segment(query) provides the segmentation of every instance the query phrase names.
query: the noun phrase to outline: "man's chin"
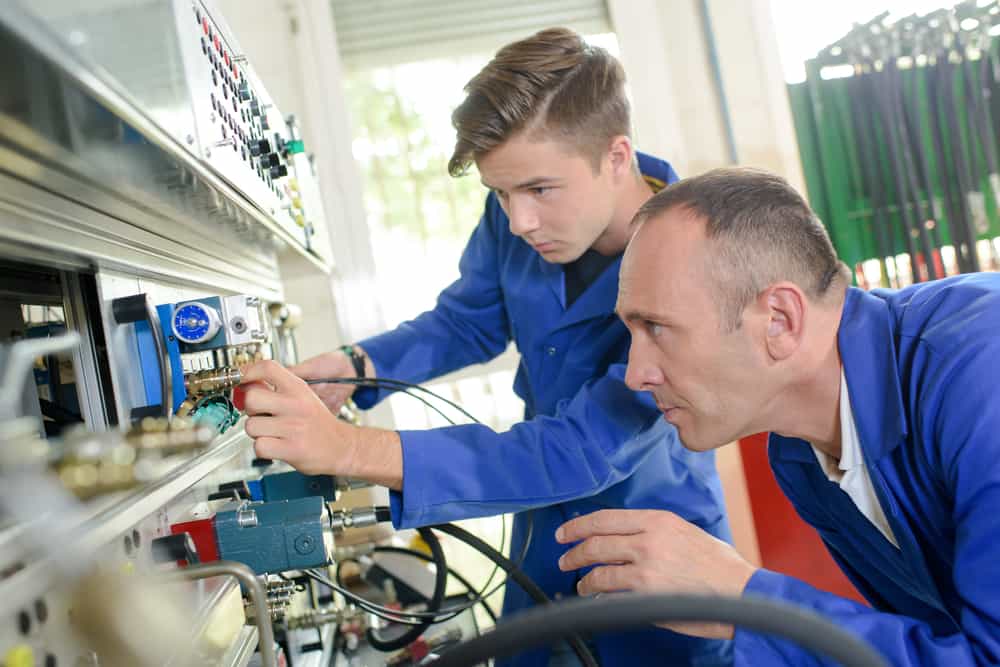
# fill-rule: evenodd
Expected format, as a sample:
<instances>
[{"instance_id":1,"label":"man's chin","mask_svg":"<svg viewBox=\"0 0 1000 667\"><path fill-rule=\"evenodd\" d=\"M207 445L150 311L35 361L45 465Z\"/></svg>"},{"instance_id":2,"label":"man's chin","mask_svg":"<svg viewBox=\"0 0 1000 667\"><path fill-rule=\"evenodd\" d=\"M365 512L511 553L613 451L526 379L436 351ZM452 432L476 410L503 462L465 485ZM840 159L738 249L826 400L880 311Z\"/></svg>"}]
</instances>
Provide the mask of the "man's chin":
<instances>
[{"instance_id":1,"label":"man's chin","mask_svg":"<svg viewBox=\"0 0 1000 667\"><path fill-rule=\"evenodd\" d=\"M676 427L681 444L688 450L696 452L707 452L718 448L727 443L719 443L701 438L696 434L688 432L684 429L680 427Z\"/></svg>"}]
</instances>

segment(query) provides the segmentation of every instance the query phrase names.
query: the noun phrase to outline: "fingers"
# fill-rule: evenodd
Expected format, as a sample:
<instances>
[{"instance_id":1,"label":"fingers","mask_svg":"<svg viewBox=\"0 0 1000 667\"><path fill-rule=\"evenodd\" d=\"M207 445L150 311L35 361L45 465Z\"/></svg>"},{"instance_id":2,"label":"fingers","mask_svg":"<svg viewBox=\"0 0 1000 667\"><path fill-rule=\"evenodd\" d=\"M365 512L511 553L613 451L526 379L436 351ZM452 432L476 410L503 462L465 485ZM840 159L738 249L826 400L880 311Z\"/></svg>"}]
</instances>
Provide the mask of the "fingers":
<instances>
[{"instance_id":1,"label":"fingers","mask_svg":"<svg viewBox=\"0 0 1000 667\"><path fill-rule=\"evenodd\" d=\"M255 455L259 458L282 460L283 448L282 440L274 437L259 437L254 442Z\"/></svg>"},{"instance_id":2,"label":"fingers","mask_svg":"<svg viewBox=\"0 0 1000 667\"><path fill-rule=\"evenodd\" d=\"M576 518L563 524L556 532L556 540L561 543L569 543L583 540L596 535L628 535L644 532L659 515L673 515L669 512L655 510L603 510Z\"/></svg>"},{"instance_id":3,"label":"fingers","mask_svg":"<svg viewBox=\"0 0 1000 667\"><path fill-rule=\"evenodd\" d=\"M289 435L289 427L282 418L270 416L257 416L248 418L245 424L245 432L252 438L275 438L280 439Z\"/></svg>"},{"instance_id":4,"label":"fingers","mask_svg":"<svg viewBox=\"0 0 1000 667\"><path fill-rule=\"evenodd\" d=\"M243 369L241 384L249 384L255 382L265 382L273 387L280 393L291 393L303 387L303 381L298 377L273 360L264 360L253 364Z\"/></svg>"},{"instance_id":5,"label":"fingers","mask_svg":"<svg viewBox=\"0 0 1000 667\"><path fill-rule=\"evenodd\" d=\"M582 596L613 592L634 590L639 583L639 575L637 566L629 564L622 565L609 565L593 569L577 583L577 593Z\"/></svg>"},{"instance_id":6,"label":"fingers","mask_svg":"<svg viewBox=\"0 0 1000 667\"><path fill-rule=\"evenodd\" d=\"M288 399L262 384L255 384L245 388L243 395L243 411L249 415L282 415L288 411Z\"/></svg>"},{"instance_id":7,"label":"fingers","mask_svg":"<svg viewBox=\"0 0 1000 667\"><path fill-rule=\"evenodd\" d=\"M629 536L598 536L587 539L563 555L559 560L559 566L561 570L566 571L574 570L596 564L619 563L628 563L635 562L639 557L635 546L636 538Z\"/></svg>"}]
</instances>

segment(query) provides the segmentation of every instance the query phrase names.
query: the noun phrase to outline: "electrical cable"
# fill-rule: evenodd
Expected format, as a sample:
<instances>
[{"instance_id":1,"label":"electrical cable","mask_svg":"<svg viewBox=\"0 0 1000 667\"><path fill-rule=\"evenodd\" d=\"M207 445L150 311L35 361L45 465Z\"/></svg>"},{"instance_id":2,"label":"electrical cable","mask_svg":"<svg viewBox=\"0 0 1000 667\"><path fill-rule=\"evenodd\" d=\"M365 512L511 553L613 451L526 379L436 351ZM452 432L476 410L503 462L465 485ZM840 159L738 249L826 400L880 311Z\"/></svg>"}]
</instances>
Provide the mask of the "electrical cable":
<instances>
[{"instance_id":1,"label":"electrical cable","mask_svg":"<svg viewBox=\"0 0 1000 667\"><path fill-rule=\"evenodd\" d=\"M501 589L507 582L506 578L491 590L489 587L500 567L496 562L489 577L478 592L472 591L476 596L467 604L463 606L454 606L443 609L436 613L418 612L401 612L397 610L381 607L375 603L360 596L352 596L358 603L377 608L371 612L384 617L383 612L388 612L396 616L402 615L421 620L429 620L434 623L441 623L456 617L466 610L485 600ZM391 512L389 506L378 506L374 508L377 521L386 522L391 520ZM340 567L343 562L353 562L357 563L356 559L342 559L337 565L335 571L335 579L339 587L346 587L340 575ZM502 515L502 534L499 552L502 553L506 543L506 520Z\"/></svg>"},{"instance_id":2,"label":"electrical cable","mask_svg":"<svg viewBox=\"0 0 1000 667\"><path fill-rule=\"evenodd\" d=\"M378 605L342 587L314 570L302 570L303 574L336 592L363 610L382 618L399 624L418 625L423 623L425 619L405 618L414 616L414 612L407 612Z\"/></svg>"},{"instance_id":3,"label":"electrical cable","mask_svg":"<svg viewBox=\"0 0 1000 667\"><path fill-rule=\"evenodd\" d=\"M390 389L394 391L409 389L423 392L445 403L475 423L480 424L482 423L458 404L420 385L390 378L376 378L319 378L306 380L307 384L340 384L353 385L361 387Z\"/></svg>"},{"instance_id":4,"label":"electrical cable","mask_svg":"<svg viewBox=\"0 0 1000 667\"><path fill-rule=\"evenodd\" d=\"M444 599L448 574L448 568L445 555L438 539L430 529L421 527L417 529L420 535L431 550L435 566L435 583L431 599L428 604L428 609L432 612L436 612L440 609ZM419 638L433 621L426 621L418 625L413 626L394 638L388 639L383 638L370 626L366 633L366 638L372 647L383 652L390 652L404 648Z\"/></svg>"},{"instance_id":5,"label":"electrical cable","mask_svg":"<svg viewBox=\"0 0 1000 667\"><path fill-rule=\"evenodd\" d=\"M549 606L552 602L540 587L511 561L484 541L455 524L440 524L431 527L454 537L470 545L491 559L507 572L508 578L512 578L539 604ZM579 636L574 632L567 640L574 652L585 667L597 667L598 663L593 655Z\"/></svg>"},{"instance_id":6,"label":"electrical cable","mask_svg":"<svg viewBox=\"0 0 1000 667\"><path fill-rule=\"evenodd\" d=\"M461 611L465 611L476 604L480 604L491 621L496 624L498 619L486 601L467 579L449 566L448 573L467 589L470 604L462 607ZM404 555L428 562L434 562L432 557L418 550L401 547L389 546L376 546L373 553L392 553ZM457 607L444 607L441 611L454 612Z\"/></svg>"},{"instance_id":7,"label":"electrical cable","mask_svg":"<svg viewBox=\"0 0 1000 667\"><path fill-rule=\"evenodd\" d=\"M377 388L388 388L402 392L418 400L436 412L443 418L451 424L456 423L422 397L409 390L419 390L449 405L477 424L483 423L462 407L437 393L420 385L390 378L376 378L318 378L306 380L307 384L345 384ZM506 546L506 516L501 514L501 544L499 550L502 554ZM495 565L487 581L482 588L483 592L490 585L500 569L499 565ZM529 543L527 540L523 548L525 555ZM486 595L491 595L499 588L495 588ZM523 554L521 559L523 563Z\"/></svg>"},{"instance_id":8,"label":"electrical cable","mask_svg":"<svg viewBox=\"0 0 1000 667\"><path fill-rule=\"evenodd\" d=\"M340 586L314 570L304 570L303 574L338 593L362 609L379 617L395 623L409 625L417 625L428 620L434 623L442 623L457 617L483 600L487 599L506 585L506 581L499 583L487 593L461 605L443 608L437 613L432 613L409 611L404 611L379 605Z\"/></svg>"},{"instance_id":9,"label":"electrical cable","mask_svg":"<svg viewBox=\"0 0 1000 667\"><path fill-rule=\"evenodd\" d=\"M481 664L492 658L506 657L536 646L548 644L582 632L591 633L617 632L657 622L713 622L731 624L757 632L777 635L795 642L805 648L838 661L846 667L888 667L888 663L870 646L814 612L787 604L750 596L739 598L712 596L616 594L598 599L575 599L555 605L531 609L499 624L493 631L467 641L444 653L433 663L435 667L468 667Z\"/></svg>"}]
</instances>

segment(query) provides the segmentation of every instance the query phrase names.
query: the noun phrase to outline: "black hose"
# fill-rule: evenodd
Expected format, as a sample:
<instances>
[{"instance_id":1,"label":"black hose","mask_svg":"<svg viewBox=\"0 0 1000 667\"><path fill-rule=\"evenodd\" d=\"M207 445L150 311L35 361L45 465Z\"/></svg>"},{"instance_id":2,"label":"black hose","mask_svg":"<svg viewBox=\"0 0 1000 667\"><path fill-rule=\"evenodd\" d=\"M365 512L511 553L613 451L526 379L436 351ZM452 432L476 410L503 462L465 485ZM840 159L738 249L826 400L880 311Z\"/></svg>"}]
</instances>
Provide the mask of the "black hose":
<instances>
[{"instance_id":1,"label":"black hose","mask_svg":"<svg viewBox=\"0 0 1000 667\"><path fill-rule=\"evenodd\" d=\"M889 90L894 84L890 68L886 67L879 75L880 81L869 79L879 111L879 116L884 134L889 159L891 175L894 183L898 205L898 214L902 229L902 234L909 257L912 283L920 282L920 273L916 247L911 232L919 223L914 221L915 210L910 206L909 195L904 174L904 167L900 153L900 141L898 137L892 94Z\"/></svg>"},{"instance_id":2,"label":"black hose","mask_svg":"<svg viewBox=\"0 0 1000 667\"><path fill-rule=\"evenodd\" d=\"M486 598L482 597L467 579L453 569L449 567L448 574L454 578L468 590L470 599L481 605L487 615L495 625L498 619L493 611L487 603ZM385 546L379 546L374 548L373 553L393 553L405 555L429 562L434 562L432 557L420 551L401 547ZM452 610L447 606L441 610L443 614Z\"/></svg>"},{"instance_id":3,"label":"black hose","mask_svg":"<svg viewBox=\"0 0 1000 667\"><path fill-rule=\"evenodd\" d=\"M428 605L428 611L435 612L440 610L445 594L448 572L448 568L444 552L437 538L429 528L417 528L418 532L423 539L430 547L435 565L435 585L431 600ZM366 633L366 637L369 643L373 648L385 652L398 650L407 646L420 637L423 633L433 622L428 621L411 627L397 637L390 639L383 639L379 637L372 627Z\"/></svg>"},{"instance_id":4,"label":"black hose","mask_svg":"<svg viewBox=\"0 0 1000 667\"><path fill-rule=\"evenodd\" d=\"M892 115L892 121L897 127L900 144L899 148L906 185L910 194L913 208L913 225L909 231L920 243L920 249L924 259L923 263L928 279L933 280L938 278L933 259L933 246L924 222L933 217L933 213L928 213L920 193L919 176L915 168L919 166L914 159L909 136L910 130L902 94L903 90L903 76L895 63L889 63L886 68L893 73L894 80L887 90L889 103ZM932 205L933 193L929 190L926 194L926 205L929 209ZM915 274L912 282L920 282L923 277Z\"/></svg>"},{"instance_id":5,"label":"black hose","mask_svg":"<svg viewBox=\"0 0 1000 667\"><path fill-rule=\"evenodd\" d=\"M494 549L487 543L459 526L452 524L439 524L431 527L464 542L495 562L517 583L540 605L551 605L552 601L537 584L509 559ZM568 633L566 640L574 652L585 667L599 667L596 659L577 633Z\"/></svg>"},{"instance_id":6,"label":"black hose","mask_svg":"<svg viewBox=\"0 0 1000 667\"><path fill-rule=\"evenodd\" d=\"M884 197L885 187L882 182L881 175L882 170L879 158L879 149L873 134L872 117L865 112L872 107L866 103L866 85L864 77L868 74L858 73L849 80L849 100L853 122L856 132L855 138L861 155L860 163L863 181L868 192L872 215L872 227L883 273L889 282L886 263L891 262L893 268L894 280L898 284L898 270L896 266L890 224L885 208Z\"/></svg>"},{"instance_id":7,"label":"black hose","mask_svg":"<svg viewBox=\"0 0 1000 667\"><path fill-rule=\"evenodd\" d=\"M838 661L846 667L888 667L888 663L863 641L841 629L816 613L787 604L750 596L739 598L707 596L617 594L599 599L574 599L555 605L531 609L501 623L494 631L460 644L445 653L434 663L435 667L468 667L480 664L491 658L505 657L536 646L548 644L580 632L594 633L617 632L657 622L713 622L737 625L757 632L773 634L795 642L805 648Z\"/></svg>"},{"instance_id":8,"label":"black hose","mask_svg":"<svg viewBox=\"0 0 1000 667\"><path fill-rule=\"evenodd\" d=\"M978 272L980 268L975 245L975 233L968 198L975 188L968 154L957 113L952 77L952 67L945 56L938 63L938 74L941 85L938 91L943 92L942 98L944 113L948 126L948 132L951 137L952 158L955 165L960 189L960 200L966 213L963 220L951 230L953 243L961 266L965 265L963 271Z\"/></svg>"},{"instance_id":9,"label":"black hose","mask_svg":"<svg viewBox=\"0 0 1000 667\"><path fill-rule=\"evenodd\" d=\"M927 67L926 80L932 142L937 161L949 232L953 245L956 249L956 262L960 272L966 272L965 259L957 250L960 232L956 231L964 224L967 214L963 194L955 191L953 174L958 169L949 165L949 156L945 149L945 145L941 122L942 115L940 81L938 63Z\"/></svg>"}]
</instances>

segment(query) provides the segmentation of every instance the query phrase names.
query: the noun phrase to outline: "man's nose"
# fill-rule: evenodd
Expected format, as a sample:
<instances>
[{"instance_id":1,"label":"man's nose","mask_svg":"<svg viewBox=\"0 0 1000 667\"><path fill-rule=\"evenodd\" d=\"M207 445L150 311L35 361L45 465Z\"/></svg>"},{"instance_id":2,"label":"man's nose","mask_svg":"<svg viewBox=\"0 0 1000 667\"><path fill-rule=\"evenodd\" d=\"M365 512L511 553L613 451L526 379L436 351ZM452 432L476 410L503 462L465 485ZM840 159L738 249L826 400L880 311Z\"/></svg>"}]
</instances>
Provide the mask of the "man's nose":
<instances>
[{"instance_id":1,"label":"man's nose","mask_svg":"<svg viewBox=\"0 0 1000 667\"><path fill-rule=\"evenodd\" d=\"M634 391L648 391L662 382L662 375L649 358L648 352L643 345L633 341L629 351L628 362L625 375L625 384Z\"/></svg>"},{"instance_id":2,"label":"man's nose","mask_svg":"<svg viewBox=\"0 0 1000 667\"><path fill-rule=\"evenodd\" d=\"M511 197L508 203L508 215L510 222L510 229L511 233L517 236L524 236L538 229L540 224L537 212L532 206L516 197Z\"/></svg>"}]
</instances>

